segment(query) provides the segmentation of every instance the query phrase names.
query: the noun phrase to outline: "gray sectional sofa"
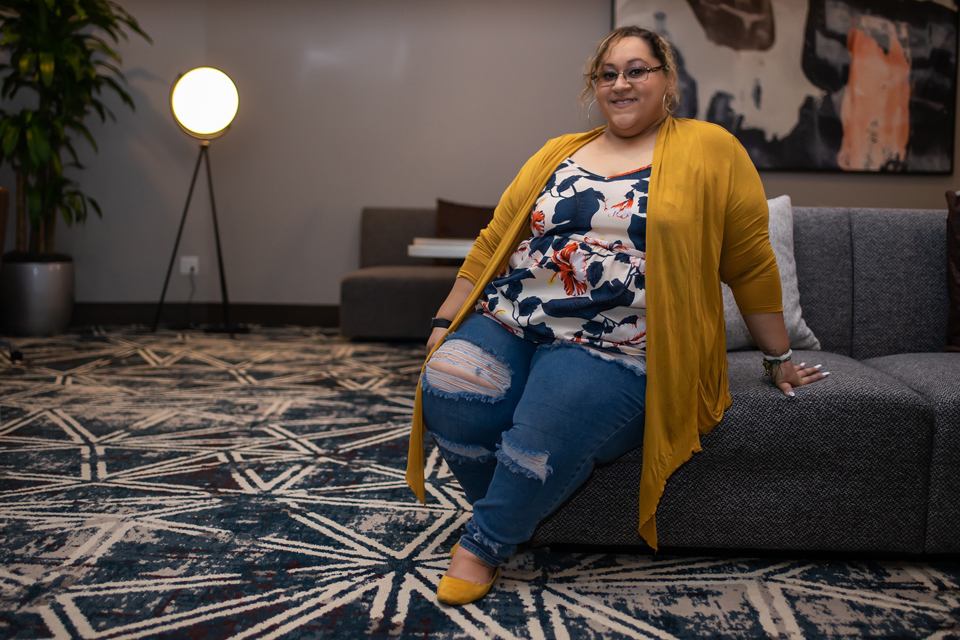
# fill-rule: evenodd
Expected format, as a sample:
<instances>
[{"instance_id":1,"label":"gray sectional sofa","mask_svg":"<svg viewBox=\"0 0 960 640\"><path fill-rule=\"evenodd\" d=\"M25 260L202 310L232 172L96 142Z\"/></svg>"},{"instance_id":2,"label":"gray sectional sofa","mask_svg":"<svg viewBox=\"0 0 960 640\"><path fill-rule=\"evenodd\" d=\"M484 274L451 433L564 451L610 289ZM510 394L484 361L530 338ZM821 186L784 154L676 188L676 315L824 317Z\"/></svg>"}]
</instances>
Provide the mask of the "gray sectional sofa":
<instances>
[{"instance_id":1,"label":"gray sectional sofa","mask_svg":"<svg viewBox=\"0 0 960 640\"><path fill-rule=\"evenodd\" d=\"M946 287L945 212L925 210L839 209L794 207L794 244L803 317L821 342L822 351L796 351L799 361L822 364L833 375L789 399L763 383L759 352L728 352L732 406L711 434L700 438L703 449L670 478L657 513L659 546L721 548L911 553L960 553L960 353L942 353L948 310ZM343 278L342 323L345 336L362 334L364 311L351 308L357 300L380 295L378 307L400 309L410 317L391 321L410 330L408 337L425 336L419 325L436 311L452 284L457 268L411 264L405 254L406 236L430 235L432 210L365 210L362 269ZM533 542L644 545L637 532L641 448L595 470L589 481L537 528ZM402 244L403 254L392 268L379 261ZM399 307L383 301L392 297L406 301ZM398 337L382 331L365 337Z\"/></svg>"}]
</instances>

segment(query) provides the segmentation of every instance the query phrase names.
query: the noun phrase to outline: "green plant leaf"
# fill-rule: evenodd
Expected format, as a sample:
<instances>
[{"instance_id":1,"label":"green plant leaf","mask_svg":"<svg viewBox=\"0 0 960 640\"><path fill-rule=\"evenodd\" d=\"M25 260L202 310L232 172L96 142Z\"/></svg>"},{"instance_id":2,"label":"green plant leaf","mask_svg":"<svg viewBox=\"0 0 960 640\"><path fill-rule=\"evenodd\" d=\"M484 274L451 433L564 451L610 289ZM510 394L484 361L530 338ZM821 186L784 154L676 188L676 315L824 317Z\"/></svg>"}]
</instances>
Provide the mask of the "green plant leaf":
<instances>
[{"instance_id":1,"label":"green plant leaf","mask_svg":"<svg viewBox=\"0 0 960 640\"><path fill-rule=\"evenodd\" d=\"M65 137L65 132L63 124L63 118L62 116L55 119L51 126L53 131L56 135L55 137L60 140L63 140Z\"/></svg>"},{"instance_id":2,"label":"green plant leaf","mask_svg":"<svg viewBox=\"0 0 960 640\"><path fill-rule=\"evenodd\" d=\"M65 193L65 205L62 209L63 216L68 226L71 226L75 218L78 222L82 222L82 206L79 199L83 197L79 191L71 190Z\"/></svg>"},{"instance_id":3,"label":"green plant leaf","mask_svg":"<svg viewBox=\"0 0 960 640\"><path fill-rule=\"evenodd\" d=\"M8 30L4 34L2 40L0 40L0 46L4 47L13 45L20 40L21 36L18 34Z\"/></svg>"},{"instance_id":4,"label":"green plant leaf","mask_svg":"<svg viewBox=\"0 0 960 640\"><path fill-rule=\"evenodd\" d=\"M41 193L28 182L26 187L27 201L28 217L30 218L31 222L38 223L41 217Z\"/></svg>"},{"instance_id":5,"label":"green plant leaf","mask_svg":"<svg viewBox=\"0 0 960 640\"><path fill-rule=\"evenodd\" d=\"M39 54L39 58L41 79L45 87L50 87L52 83L55 69L55 63L54 54L47 52L43 52Z\"/></svg>"},{"instance_id":6,"label":"green plant leaf","mask_svg":"<svg viewBox=\"0 0 960 640\"><path fill-rule=\"evenodd\" d=\"M87 40L91 41L88 45L89 49L101 52L117 62L122 64L122 60L119 54L112 49L103 39L96 36L87 36Z\"/></svg>"},{"instance_id":7,"label":"green plant leaf","mask_svg":"<svg viewBox=\"0 0 960 640\"><path fill-rule=\"evenodd\" d=\"M67 55L62 57L72 69L74 73L75 80L80 81L83 75L81 64L79 56L75 55Z\"/></svg>"},{"instance_id":8,"label":"green plant leaf","mask_svg":"<svg viewBox=\"0 0 960 640\"><path fill-rule=\"evenodd\" d=\"M101 122L105 122L106 116L103 105L100 101L94 100L96 101L91 101L91 104L96 112L97 112L100 118Z\"/></svg>"},{"instance_id":9,"label":"green plant leaf","mask_svg":"<svg viewBox=\"0 0 960 640\"><path fill-rule=\"evenodd\" d=\"M88 216L87 198L84 194L80 194L81 210L77 212L77 217L78 221L85 221Z\"/></svg>"},{"instance_id":10,"label":"green plant leaf","mask_svg":"<svg viewBox=\"0 0 960 640\"><path fill-rule=\"evenodd\" d=\"M20 57L19 66L20 76L28 76L33 70L37 56L35 53L25 53Z\"/></svg>"},{"instance_id":11,"label":"green plant leaf","mask_svg":"<svg viewBox=\"0 0 960 640\"><path fill-rule=\"evenodd\" d=\"M133 110L135 110L135 106L130 96L113 78L108 77L104 77L103 80L109 86L120 96L121 100Z\"/></svg>"},{"instance_id":12,"label":"green plant leaf","mask_svg":"<svg viewBox=\"0 0 960 640\"><path fill-rule=\"evenodd\" d=\"M31 128L33 142L36 148L36 153L40 162L47 162L50 158L51 151L49 138L46 128L42 126L40 121L33 121Z\"/></svg>"},{"instance_id":13,"label":"green plant leaf","mask_svg":"<svg viewBox=\"0 0 960 640\"><path fill-rule=\"evenodd\" d=\"M86 138L97 153L98 151L98 145L88 129L83 123L78 120L70 120L65 123L65 126L78 132Z\"/></svg>"},{"instance_id":14,"label":"green plant leaf","mask_svg":"<svg viewBox=\"0 0 960 640\"><path fill-rule=\"evenodd\" d=\"M96 199L89 197L88 199L90 204L99 218L102 218L102 212L101 208Z\"/></svg>"},{"instance_id":15,"label":"green plant leaf","mask_svg":"<svg viewBox=\"0 0 960 640\"><path fill-rule=\"evenodd\" d=\"M123 74L117 66L102 60L100 60L93 63L97 66L100 66L108 69L112 71L119 77L123 77Z\"/></svg>"},{"instance_id":16,"label":"green plant leaf","mask_svg":"<svg viewBox=\"0 0 960 640\"><path fill-rule=\"evenodd\" d=\"M2 140L3 151L5 156L9 157L13 156L20 138L20 127L10 121L5 121L6 126Z\"/></svg>"},{"instance_id":17,"label":"green plant leaf","mask_svg":"<svg viewBox=\"0 0 960 640\"><path fill-rule=\"evenodd\" d=\"M39 156L37 150L37 144L33 127L26 129L25 133L25 137L30 160L32 168L40 164Z\"/></svg>"}]
</instances>

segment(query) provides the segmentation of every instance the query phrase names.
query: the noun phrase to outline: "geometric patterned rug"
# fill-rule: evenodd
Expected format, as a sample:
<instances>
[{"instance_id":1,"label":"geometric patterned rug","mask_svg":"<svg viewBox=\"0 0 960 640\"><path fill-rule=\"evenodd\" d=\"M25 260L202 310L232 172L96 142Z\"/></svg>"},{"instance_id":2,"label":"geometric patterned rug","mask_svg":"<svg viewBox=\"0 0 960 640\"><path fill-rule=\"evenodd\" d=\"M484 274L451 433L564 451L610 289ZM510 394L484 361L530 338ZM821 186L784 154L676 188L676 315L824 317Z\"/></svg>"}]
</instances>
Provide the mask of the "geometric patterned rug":
<instances>
[{"instance_id":1,"label":"geometric patterned rug","mask_svg":"<svg viewBox=\"0 0 960 640\"><path fill-rule=\"evenodd\" d=\"M430 444L427 468L428 506L418 504L403 480L415 384L425 350L421 344L350 343L329 331L305 328L261 329L233 338L194 331L149 333L131 327L14 341L27 361L14 364L0 355L0 637L114 640L141 638L588 638L960 638L960 563L943 561L893 561L614 553L609 549L523 548L506 566L493 592L479 602L457 609L436 603L435 588L470 510L455 480Z\"/></svg>"}]
</instances>

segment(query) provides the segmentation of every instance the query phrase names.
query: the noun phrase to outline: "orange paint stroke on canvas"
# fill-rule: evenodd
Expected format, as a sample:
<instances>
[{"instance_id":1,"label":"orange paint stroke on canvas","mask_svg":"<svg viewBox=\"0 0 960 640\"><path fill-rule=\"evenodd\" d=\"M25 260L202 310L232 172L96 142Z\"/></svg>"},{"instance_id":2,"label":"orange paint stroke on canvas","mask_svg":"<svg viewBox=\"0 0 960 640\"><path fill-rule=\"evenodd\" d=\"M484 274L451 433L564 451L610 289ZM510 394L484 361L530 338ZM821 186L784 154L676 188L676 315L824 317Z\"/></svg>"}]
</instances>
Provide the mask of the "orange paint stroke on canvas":
<instances>
[{"instance_id":1,"label":"orange paint stroke on canvas","mask_svg":"<svg viewBox=\"0 0 960 640\"><path fill-rule=\"evenodd\" d=\"M841 116L843 131L842 145L837 159L840 169L876 171L891 161L895 166L906 161L906 151L910 133L909 109L910 95L910 69L909 52L904 51L893 24L885 20L870 16L869 31L885 31L890 41L889 53L885 53L875 39L859 28L853 26L848 35L847 46L851 59L848 83L841 102Z\"/></svg>"}]
</instances>

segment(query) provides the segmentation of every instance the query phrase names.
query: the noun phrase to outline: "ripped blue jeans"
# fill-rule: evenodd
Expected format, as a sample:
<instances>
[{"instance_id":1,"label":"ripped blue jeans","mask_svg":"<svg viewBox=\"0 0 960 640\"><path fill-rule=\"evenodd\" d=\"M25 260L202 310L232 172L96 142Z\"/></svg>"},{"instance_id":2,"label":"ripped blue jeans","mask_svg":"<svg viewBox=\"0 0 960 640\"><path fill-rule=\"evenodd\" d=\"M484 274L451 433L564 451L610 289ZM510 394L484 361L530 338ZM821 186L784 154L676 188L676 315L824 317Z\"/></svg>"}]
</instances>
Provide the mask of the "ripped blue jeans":
<instances>
[{"instance_id":1,"label":"ripped blue jeans","mask_svg":"<svg viewBox=\"0 0 960 640\"><path fill-rule=\"evenodd\" d=\"M476 313L466 319L431 358L421 379L423 419L447 464L460 483L474 511L459 544L493 567L500 565L516 552L517 545L530 539L537 525L585 482L596 464L607 462L642 444L643 437L646 376L615 362L603 359L572 343L538 344L515 335L493 320Z\"/></svg>"}]
</instances>

